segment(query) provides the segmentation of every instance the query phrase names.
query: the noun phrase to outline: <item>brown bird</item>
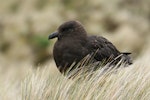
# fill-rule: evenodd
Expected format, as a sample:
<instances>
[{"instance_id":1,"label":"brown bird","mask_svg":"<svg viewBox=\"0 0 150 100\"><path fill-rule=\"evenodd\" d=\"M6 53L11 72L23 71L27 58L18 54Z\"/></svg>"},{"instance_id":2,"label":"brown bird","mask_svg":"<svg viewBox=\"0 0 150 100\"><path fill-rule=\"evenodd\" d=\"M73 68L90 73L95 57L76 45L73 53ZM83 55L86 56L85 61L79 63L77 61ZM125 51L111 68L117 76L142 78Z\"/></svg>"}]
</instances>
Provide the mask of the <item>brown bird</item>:
<instances>
[{"instance_id":1,"label":"brown bird","mask_svg":"<svg viewBox=\"0 0 150 100\"><path fill-rule=\"evenodd\" d=\"M122 53L116 49L116 48L113 44L103 37L101 36L88 36L86 31L81 23L77 21L68 21L59 26L58 31L51 34L50 34L48 39L58 38L54 46L53 53L54 59L58 68L61 73L65 73L70 67L74 62L75 64L75 65L88 55L89 55L94 58L93 59L94 62L101 62L106 61L106 63L110 63L112 65L116 65L122 58L122 62L128 65L133 64L129 55L131 53Z\"/></svg>"}]
</instances>

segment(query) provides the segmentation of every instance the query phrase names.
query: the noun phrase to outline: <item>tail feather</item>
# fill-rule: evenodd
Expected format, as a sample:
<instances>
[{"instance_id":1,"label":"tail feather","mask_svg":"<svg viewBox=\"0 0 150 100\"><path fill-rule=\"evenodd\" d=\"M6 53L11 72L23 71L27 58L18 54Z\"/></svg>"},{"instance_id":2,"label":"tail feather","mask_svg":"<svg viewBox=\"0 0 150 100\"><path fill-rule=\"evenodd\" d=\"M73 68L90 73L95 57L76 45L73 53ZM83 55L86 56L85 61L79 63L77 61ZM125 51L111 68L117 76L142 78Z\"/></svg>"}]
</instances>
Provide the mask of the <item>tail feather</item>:
<instances>
[{"instance_id":1,"label":"tail feather","mask_svg":"<svg viewBox=\"0 0 150 100\"><path fill-rule=\"evenodd\" d=\"M133 63L131 57L129 55L132 53L124 52L119 55L113 60L108 64L113 65L115 65L120 62L120 63L124 63L125 65L126 66L131 65Z\"/></svg>"},{"instance_id":2,"label":"tail feather","mask_svg":"<svg viewBox=\"0 0 150 100\"><path fill-rule=\"evenodd\" d=\"M123 52L120 54L130 55L132 53L128 52Z\"/></svg>"},{"instance_id":3,"label":"tail feather","mask_svg":"<svg viewBox=\"0 0 150 100\"><path fill-rule=\"evenodd\" d=\"M130 56L128 56L132 53L121 53L123 54L121 58L125 64L131 65L133 62Z\"/></svg>"}]
</instances>

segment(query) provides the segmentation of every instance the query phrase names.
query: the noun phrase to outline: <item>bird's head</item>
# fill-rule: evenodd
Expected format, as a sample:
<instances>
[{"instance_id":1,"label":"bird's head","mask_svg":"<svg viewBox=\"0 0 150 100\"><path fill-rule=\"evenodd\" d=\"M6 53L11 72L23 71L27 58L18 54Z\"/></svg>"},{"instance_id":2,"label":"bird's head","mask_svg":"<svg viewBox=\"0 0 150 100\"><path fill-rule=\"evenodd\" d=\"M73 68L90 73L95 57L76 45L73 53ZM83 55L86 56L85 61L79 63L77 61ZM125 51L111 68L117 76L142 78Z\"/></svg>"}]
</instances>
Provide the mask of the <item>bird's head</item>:
<instances>
[{"instance_id":1,"label":"bird's head","mask_svg":"<svg viewBox=\"0 0 150 100\"><path fill-rule=\"evenodd\" d=\"M85 37L86 36L86 32L84 28L80 22L76 21L68 21L64 23L58 27L57 32L55 32L49 35L48 39L51 39L56 38L60 39L64 37L83 37L81 36Z\"/></svg>"}]
</instances>

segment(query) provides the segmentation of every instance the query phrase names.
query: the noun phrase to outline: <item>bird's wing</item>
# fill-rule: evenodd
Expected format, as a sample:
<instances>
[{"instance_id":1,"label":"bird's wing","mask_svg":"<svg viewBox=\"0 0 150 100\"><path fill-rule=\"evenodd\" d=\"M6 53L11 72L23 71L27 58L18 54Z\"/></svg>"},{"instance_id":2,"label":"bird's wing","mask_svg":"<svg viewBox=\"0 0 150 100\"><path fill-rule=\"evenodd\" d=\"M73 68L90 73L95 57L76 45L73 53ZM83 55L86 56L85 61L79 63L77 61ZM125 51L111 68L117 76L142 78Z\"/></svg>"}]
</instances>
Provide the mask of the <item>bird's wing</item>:
<instances>
[{"instance_id":1,"label":"bird's wing","mask_svg":"<svg viewBox=\"0 0 150 100\"><path fill-rule=\"evenodd\" d=\"M88 46L89 51L93 54L94 54L94 58L98 61L107 60L117 57L120 53L113 44L103 37L99 36L89 36L88 39L89 42L87 48Z\"/></svg>"}]
</instances>

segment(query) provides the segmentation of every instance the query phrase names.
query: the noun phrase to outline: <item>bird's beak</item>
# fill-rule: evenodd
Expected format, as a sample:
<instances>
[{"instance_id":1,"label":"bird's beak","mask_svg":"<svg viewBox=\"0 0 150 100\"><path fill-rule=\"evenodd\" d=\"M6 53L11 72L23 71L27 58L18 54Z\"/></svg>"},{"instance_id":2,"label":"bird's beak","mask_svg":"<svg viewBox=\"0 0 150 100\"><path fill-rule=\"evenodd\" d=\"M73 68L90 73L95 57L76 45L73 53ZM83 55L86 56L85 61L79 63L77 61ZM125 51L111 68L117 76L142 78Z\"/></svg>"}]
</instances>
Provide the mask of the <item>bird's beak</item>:
<instances>
[{"instance_id":1,"label":"bird's beak","mask_svg":"<svg viewBox=\"0 0 150 100\"><path fill-rule=\"evenodd\" d=\"M53 32L55 33L50 34L48 38L48 39L52 39L58 37L58 32Z\"/></svg>"}]
</instances>

